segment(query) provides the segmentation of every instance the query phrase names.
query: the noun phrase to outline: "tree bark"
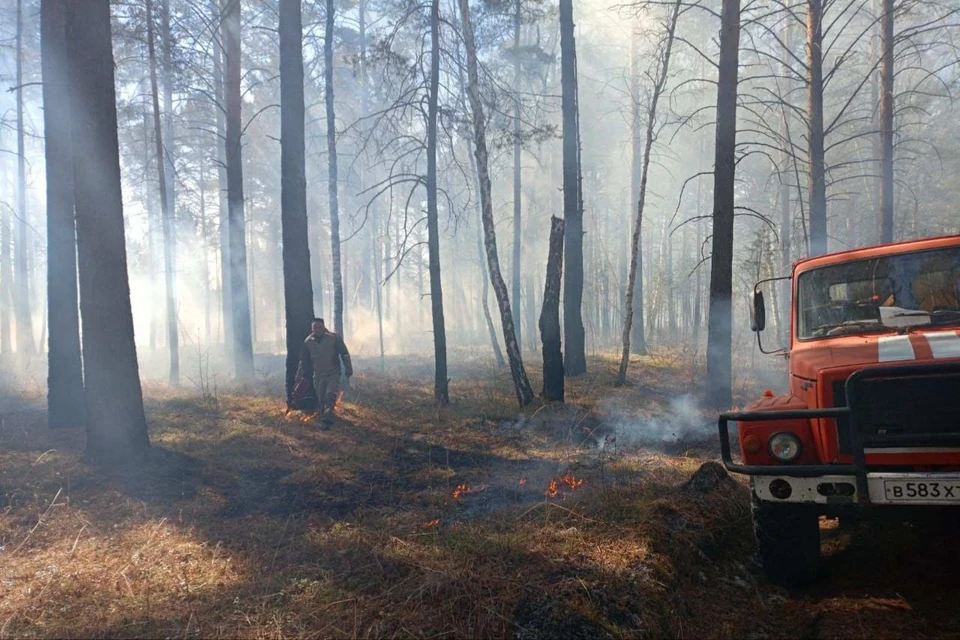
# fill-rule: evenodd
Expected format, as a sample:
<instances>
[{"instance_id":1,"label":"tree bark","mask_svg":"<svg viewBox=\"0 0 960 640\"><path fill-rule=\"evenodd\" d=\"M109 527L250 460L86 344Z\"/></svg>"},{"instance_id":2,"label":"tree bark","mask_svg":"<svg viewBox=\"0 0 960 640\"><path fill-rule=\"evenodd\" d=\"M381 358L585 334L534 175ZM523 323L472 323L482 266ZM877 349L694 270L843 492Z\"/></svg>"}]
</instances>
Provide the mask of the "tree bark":
<instances>
[{"instance_id":1,"label":"tree bark","mask_svg":"<svg viewBox=\"0 0 960 640\"><path fill-rule=\"evenodd\" d=\"M218 181L220 273L221 309L221 321L223 328L224 351L228 359L232 359L234 349L231 289L229 246L230 241L229 228L228 184L226 167L225 90L223 74L223 38L216 35L223 30L213 32L213 62L215 102L216 146ZM214 24L220 24L222 20L222 0L210 0L211 18Z\"/></svg>"},{"instance_id":2,"label":"tree bark","mask_svg":"<svg viewBox=\"0 0 960 640\"><path fill-rule=\"evenodd\" d=\"M823 0L807 0L807 61L808 83L808 149L810 166L809 181L810 233L811 253L815 256L827 253L826 189L825 178L824 137L822 50L823 35L822 28Z\"/></svg>"},{"instance_id":3,"label":"tree bark","mask_svg":"<svg viewBox=\"0 0 960 640\"><path fill-rule=\"evenodd\" d=\"M577 73L572 0L560 0L561 67L563 138L563 177L565 236L564 306L565 362L566 376L577 376L586 372L585 346L585 331L582 315L582 304L584 280L583 253L583 215L581 181Z\"/></svg>"},{"instance_id":4,"label":"tree bark","mask_svg":"<svg viewBox=\"0 0 960 640\"><path fill-rule=\"evenodd\" d=\"M525 406L533 400L533 392L526 374L516 339L508 291L500 270L496 239L486 141L486 128L480 94L477 54L469 8L469 0L459 0L464 42L467 56L468 91L471 107L476 159L479 177L482 218L489 275L499 306L505 344L516 394L520 407Z\"/></svg>"},{"instance_id":5,"label":"tree bark","mask_svg":"<svg viewBox=\"0 0 960 640\"><path fill-rule=\"evenodd\" d=\"M73 134L74 149L78 150L74 164L74 181L84 373L88 422L87 454L96 461L109 465L124 465L144 458L150 446L143 406L134 334L125 246L113 60L110 25L110 4L108 0L87 0L81 8L74 6L68 24L69 57L71 61L72 97L76 105Z\"/></svg>"},{"instance_id":6,"label":"tree bark","mask_svg":"<svg viewBox=\"0 0 960 640\"><path fill-rule=\"evenodd\" d=\"M241 86L241 0L227 0L222 23L225 59L226 145L226 164L228 199L228 219L230 292L234 344L233 353L235 375L238 381L244 383L252 381L254 374L252 332L247 271L242 157Z\"/></svg>"},{"instance_id":7,"label":"tree bark","mask_svg":"<svg viewBox=\"0 0 960 640\"><path fill-rule=\"evenodd\" d=\"M428 105L427 142L427 172L426 183L428 208L427 214L428 245L431 305L435 358L435 399L441 405L449 404L446 334L442 293L439 239L437 181L437 133L438 101L440 78L440 17L439 0L431 0L431 63Z\"/></svg>"},{"instance_id":8,"label":"tree bark","mask_svg":"<svg viewBox=\"0 0 960 640\"><path fill-rule=\"evenodd\" d=\"M17 0L16 53L16 91L17 161L17 237L14 246L15 280L15 309L17 332L17 354L21 367L25 367L36 352L34 340L29 298L28 253L26 187L26 167L23 92L23 0Z\"/></svg>"},{"instance_id":9,"label":"tree bark","mask_svg":"<svg viewBox=\"0 0 960 640\"><path fill-rule=\"evenodd\" d=\"M732 403L732 359L731 355L732 321L732 281L735 195L737 102L740 19L740 0L723 0L721 18L714 183L713 229L707 355L707 397L712 406L727 407Z\"/></svg>"},{"instance_id":10,"label":"tree bark","mask_svg":"<svg viewBox=\"0 0 960 640\"><path fill-rule=\"evenodd\" d=\"M286 357L286 389L288 402L290 400L303 343L309 333L313 314L313 303L307 210L305 152L305 114L301 0L280 0L279 11L281 115L281 207L283 286L285 315Z\"/></svg>"},{"instance_id":11,"label":"tree bark","mask_svg":"<svg viewBox=\"0 0 960 640\"><path fill-rule=\"evenodd\" d=\"M651 94L651 98L647 111L647 122L642 160L641 175L637 196L637 206L631 250L631 261L626 289L625 320L622 332L622 350L616 385L625 384L630 353L632 328L634 309L634 294L639 263L641 231L649 173L649 167L652 148L657 136L657 111L660 98L664 91L669 74L669 68L675 31L680 9L680 0L674 4L667 27L662 55L657 64L657 74Z\"/></svg>"},{"instance_id":12,"label":"tree bark","mask_svg":"<svg viewBox=\"0 0 960 640\"><path fill-rule=\"evenodd\" d=\"M782 122L781 127L782 147L780 155L779 184L780 221L779 230L781 269L780 277L791 275L792 259L792 239L793 219L790 198L790 187L787 168L791 160L790 155L791 139L789 121L791 111L784 107L782 111ZM792 280L779 283L780 307L785 310L790 309L791 286ZM784 54L783 58L782 71L786 84L785 99L792 94L793 83L788 79L793 74L788 55ZM791 51L793 30L791 23L785 22L783 29L783 40L786 51ZM788 344L790 323L788 318L784 325L779 328L782 344Z\"/></svg>"},{"instance_id":13,"label":"tree bark","mask_svg":"<svg viewBox=\"0 0 960 640\"><path fill-rule=\"evenodd\" d=\"M882 0L881 32L880 103L881 190L880 207L881 212L880 229L880 243L893 243L894 201L894 167L893 160L894 148L893 144L895 99L894 88L895 73L894 64L894 0Z\"/></svg>"},{"instance_id":14,"label":"tree bark","mask_svg":"<svg viewBox=\"0 0 960 640\"><path fill-rule=\"evenodd\" d=\"M80 345L74 205L73 152L71 123L73 118L66 41L69 0L41 0L41 45L44 111L47 209L47 301L49 323L57 330L48 332L48 423L51 428L84 426L86 422Z\"/></svg>"},{"instance_id":15,"label":"tree bark","mask_svg":"<svg viewBox=\"0 0 960 640\"><path fill-rule=\"evenodd\" d=\"M170 194L172 190L167 183L173 179L167 172L168 166L164 146L164 135L160 113L153 19L153 0L146 0L147 41L153 115L155 146L163 232L167 331L169 354L169 385L179 387L179 359L178 328L175 291L174 286L173 243L174 224L171 208Z\"/></svg>"},{"instance_id":16,"label":"tree bark","mask_svg":"<svg viewBox=\"0 0 960 640\"><path fill-rule=\"evenodd\" d=\"M327 126L329 208L331 231L331 249L334 302L334 319L335 331L338 335L343 336L344 305L338 194L338 174L334 93L334 70L333 45L335 18L335 0L326 0L326 14L324 49L325 71L325 99Z\"/></svg>"},{"instance_id":17,"label":"tree bark","mask_svg":"<svg viewBox=\"0 0 960 640\"><path fill-rule=\"evenodd\" d=\"M516 329L518 346L522 351L521 308L521 271L522 227L521 223L522 209L522 186L520 108L519 86L520 74L520 38L521 16L521 0L515 0L515 6L513 26L514 58L514 78L513 149L513 238L512 283L512 306L514 325Z\"/></svg>"},{"instance_id":18,"label":"tree bark","mask_svg":"<svg viewBox=\"0 0 960 640\"><path fill-rule=\"evenodd\" d=\"M548 400L564 402L564 366L561 339L560 314L559 310L563 264L564 220L552 216L544 295L539 323L542 345L543 369L543 397Z\"/></svg>"}]
</instances>

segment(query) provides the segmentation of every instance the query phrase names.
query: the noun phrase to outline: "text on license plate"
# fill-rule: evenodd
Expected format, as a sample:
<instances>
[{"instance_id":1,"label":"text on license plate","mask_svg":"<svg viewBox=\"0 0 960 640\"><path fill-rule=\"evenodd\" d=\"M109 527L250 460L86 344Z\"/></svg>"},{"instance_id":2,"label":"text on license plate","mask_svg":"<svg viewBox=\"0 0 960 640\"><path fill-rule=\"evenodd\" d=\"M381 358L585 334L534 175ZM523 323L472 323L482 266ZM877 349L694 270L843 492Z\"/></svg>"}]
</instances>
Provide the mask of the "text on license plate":
<instances>
[{"instance_id":1,"label":"text on license plate","mask_svg":"<svg viewBox=\"0 0 960 640\"><path fill-rule=\"evenodd\" d=\"M927 501L960 502L960 481L954 480L946 482L939 481L885 480L884 484L885 496L888 501Z\"/></svg>"}]
</instances>

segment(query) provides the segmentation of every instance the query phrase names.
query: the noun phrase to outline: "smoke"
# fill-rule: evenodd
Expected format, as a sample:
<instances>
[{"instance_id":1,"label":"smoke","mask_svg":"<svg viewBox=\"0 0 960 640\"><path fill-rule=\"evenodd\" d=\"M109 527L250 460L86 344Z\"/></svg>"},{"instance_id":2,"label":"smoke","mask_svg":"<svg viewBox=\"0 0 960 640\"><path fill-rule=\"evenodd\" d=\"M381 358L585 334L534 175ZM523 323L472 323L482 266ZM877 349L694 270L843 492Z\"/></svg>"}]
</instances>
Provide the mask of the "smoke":
<instances>
[{"instance_id":1,"label":"smoke","mask_svg":"<svg viewBox=\"0 0 960 640\"><path fill-rule=\"evenodd\" d=\"M618 447L629 447L674 444L688 442L693 443L707 440L714 435L714 418L700 407L696 398L691 394L684 394L668 400L666 405L644 405L644 414L630 413L636 410L636 403L627 404L621 399L609 399L599 404L599 410L607 416L606 422L612 427L612 432L598 443L601 448L615 443Z\"/></svg>"}]
</instances>

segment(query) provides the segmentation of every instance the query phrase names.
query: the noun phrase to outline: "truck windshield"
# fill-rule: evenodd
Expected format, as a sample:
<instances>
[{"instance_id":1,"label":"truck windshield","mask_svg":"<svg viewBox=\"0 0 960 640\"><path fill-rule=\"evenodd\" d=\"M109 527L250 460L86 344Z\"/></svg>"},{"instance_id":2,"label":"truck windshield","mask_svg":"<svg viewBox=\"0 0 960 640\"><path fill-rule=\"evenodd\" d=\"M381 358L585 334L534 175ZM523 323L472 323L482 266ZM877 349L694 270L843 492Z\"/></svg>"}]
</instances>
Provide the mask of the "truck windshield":
<instances>
[{"instance_id":1,"label":"truck windshield","mask_svg":"<svg viewBox=\"0 0 960 640\"><path fill-rule=\"evenodd\" d=\"M798 280L797 311L797 338L801 340L851 334L890 331L905 327L960 324L960 246L950 248L898 254L849 262L815 269L801 274Z\"/></svg>"}]
</instances>

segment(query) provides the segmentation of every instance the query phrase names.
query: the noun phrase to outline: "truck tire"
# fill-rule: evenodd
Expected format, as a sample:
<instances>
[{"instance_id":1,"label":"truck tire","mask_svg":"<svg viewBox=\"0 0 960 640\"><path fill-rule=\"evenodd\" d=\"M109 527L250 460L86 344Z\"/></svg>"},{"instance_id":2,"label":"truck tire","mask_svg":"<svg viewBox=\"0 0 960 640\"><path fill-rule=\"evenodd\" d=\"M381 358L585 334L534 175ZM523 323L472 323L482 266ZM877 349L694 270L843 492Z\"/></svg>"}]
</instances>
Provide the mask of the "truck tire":
<instances>
[{"instance_id":1,"label":"truck tire","mask_svg":"<svg viewBox=\"0 0 960 640\"><path fill-rule=\"evenodd\" d=\"M798 587L814 583L818 577L820 552L819 517L813 505L776 503L761 501L752 491L753 519L759 554L768 580L775 584L788 587Z\"/></svg>"}]
</instances>

